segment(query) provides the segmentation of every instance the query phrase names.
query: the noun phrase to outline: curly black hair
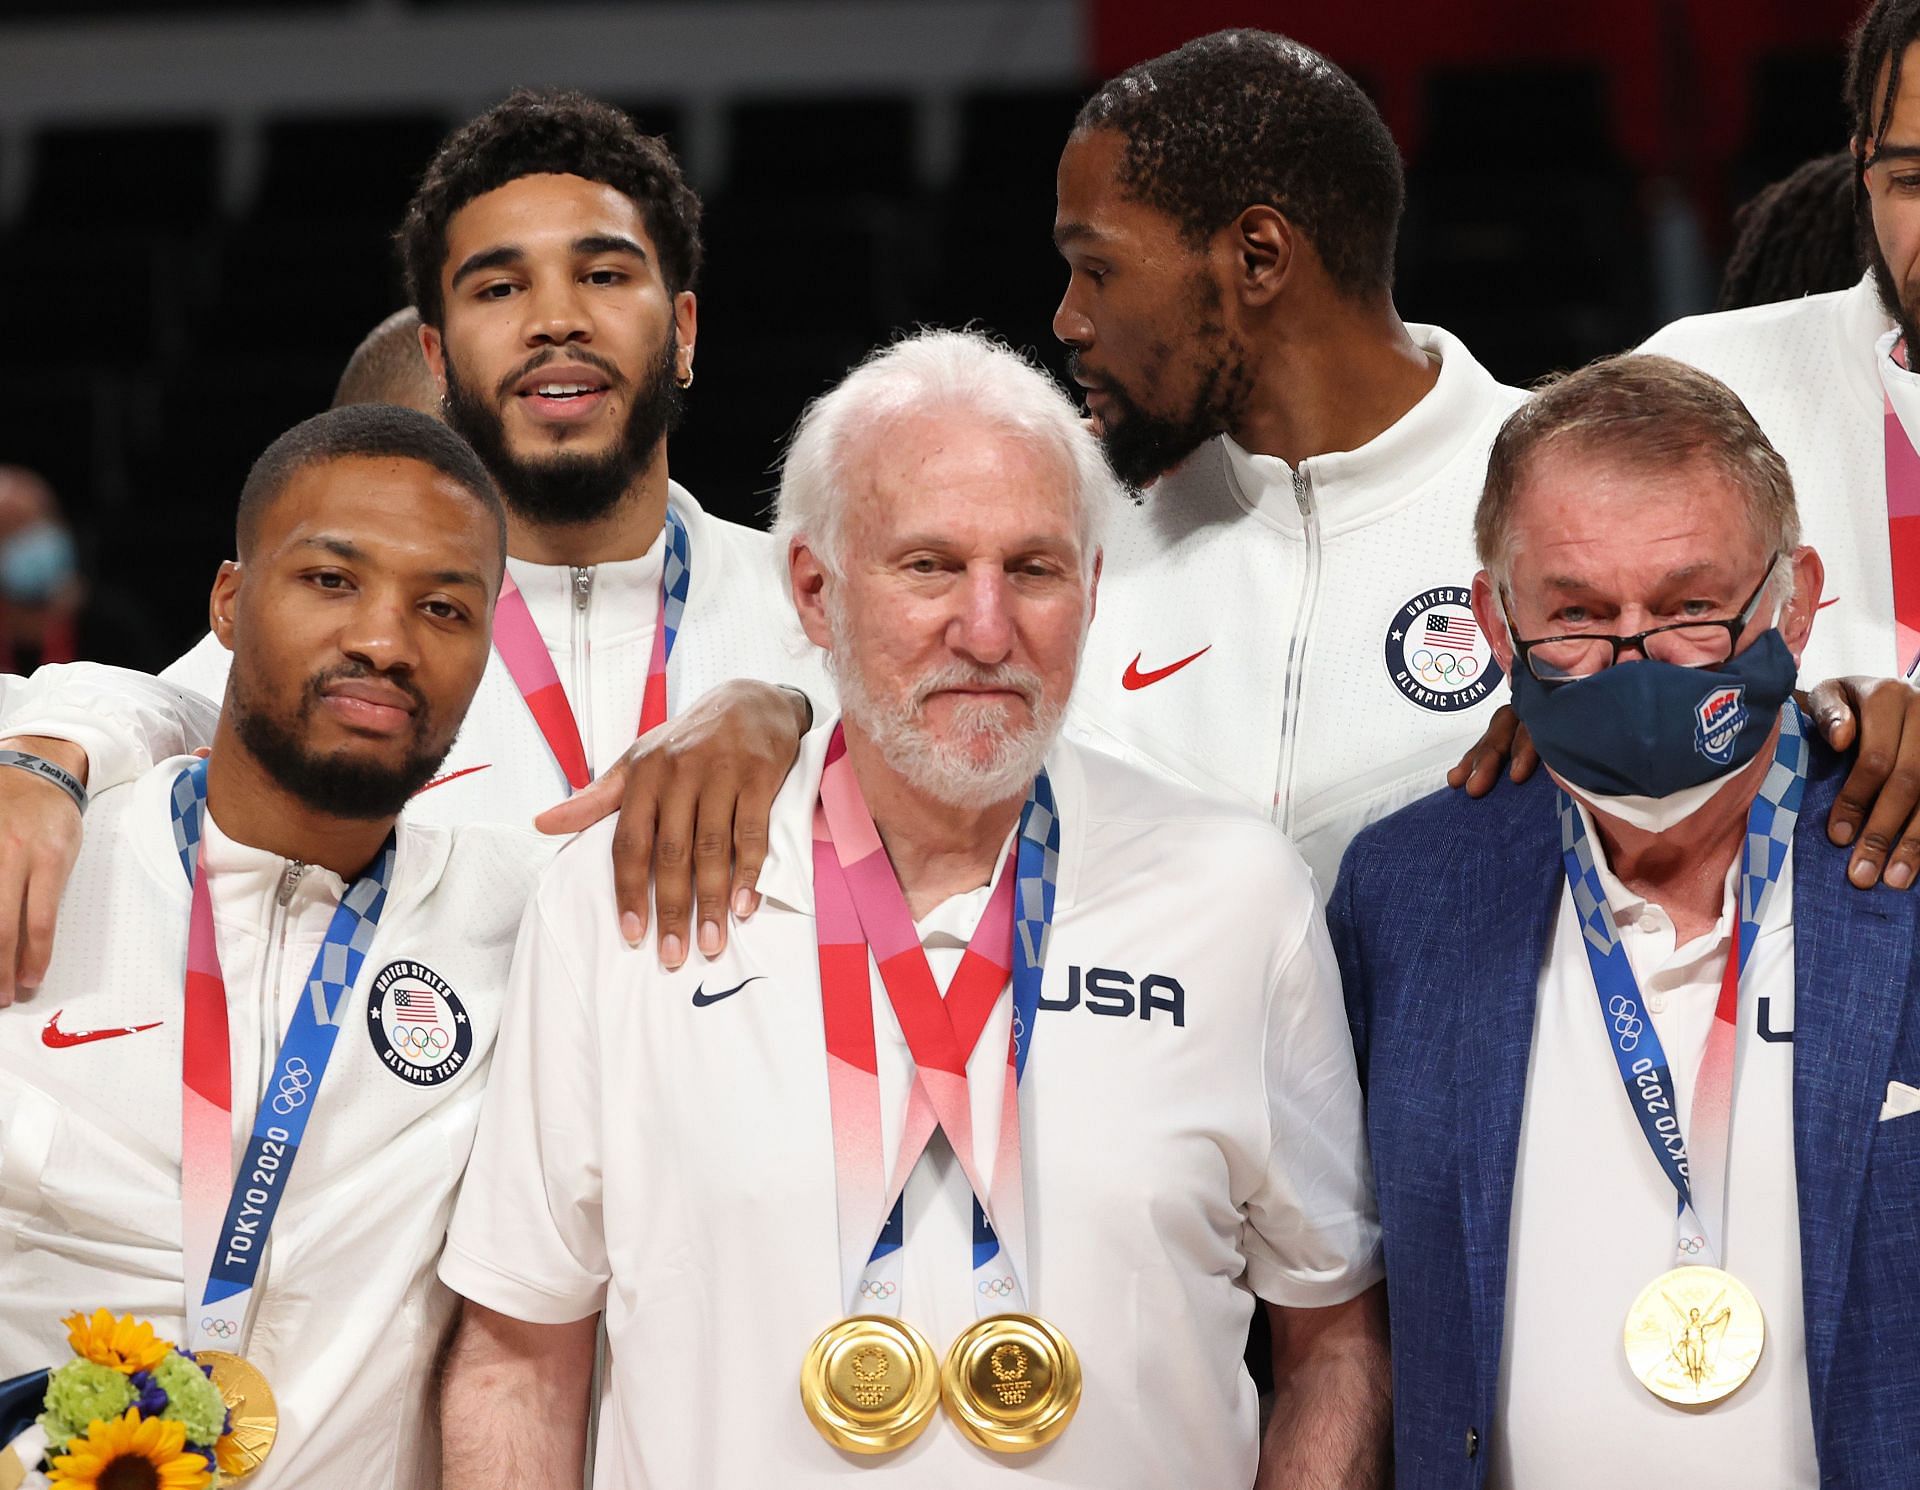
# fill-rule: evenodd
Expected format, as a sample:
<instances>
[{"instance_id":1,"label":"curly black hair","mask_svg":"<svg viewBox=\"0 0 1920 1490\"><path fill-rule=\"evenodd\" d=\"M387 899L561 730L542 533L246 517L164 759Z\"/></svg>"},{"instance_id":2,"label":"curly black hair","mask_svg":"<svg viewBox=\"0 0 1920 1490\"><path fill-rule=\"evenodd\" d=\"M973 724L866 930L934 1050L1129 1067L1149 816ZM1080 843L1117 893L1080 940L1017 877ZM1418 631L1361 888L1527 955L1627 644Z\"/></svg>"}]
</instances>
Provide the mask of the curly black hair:
<instances>
[{"instance_id":1,"label":"curly black hair","mask_svg":"<svg viewBox=\"0 0 1920 1490\"><path fill-rule=\"evenodd\" d=\"M1865 262L1859 224L1851 202L1858 167L1850 151L1839 151L1808 161L1784 179L1772 183L1739 208L1734 216L1736 240L1724 271L1716 310L1728 310L1850 288L1861 276Z\"/></svg>"},{"instance_id":2,"label":"curly black hair","mask_svg":"<svg viewBox=\"0 0 1920 1490\"><path fill-rule=\"evenodd\" d=\"M1396 240L1404 201L1403 170L1398 150L1377 109L1350 76L1322 55L1286 37L1258 29L1218 31L1129 69L1102 86L1080 110L1074 132L1110 128L1125 137L1121 182L1134 198L1175 218L1186 240L1197 246L1253 204L1271 204L1310 240L1338 289L1353 299L1371 299L1391 291Z\"/></svg>"},{"instance_id":3,"label":"curly black hair","mask_svg":"<svg viewBox=\"0 0 1920 1490\"><path fill-rule=\"evenodd\" d=\"M1860 141L1863 159L1871 157L1876 147L1883 143L1901 81L1903 56L1909 45L1920 39L1920 0L1878 0L1853 33L1846 76L1845 95L1853 136ZM1885 85L1876 90L1876 80L1882 64L1889 68Z\"/></svg>"},{"instance_id":4,"label":"curly black hair","mask_svg":"<svg viewBox=\"0 0 1920 1490\"><path fill-rule=\"evenodd\" d=\"M518 89L497 106L460 127L442 144L427 167L396 235L409 294L425 323L438 327L443 316L440 274L445 260L447 223L471 200L526 175L569 174L614 187L636 202L660 257L662 275L670 294L695 287L702 259L701 205L664 138L645 135L623 111L574 91Z\"/></svg>"}]
</instances>

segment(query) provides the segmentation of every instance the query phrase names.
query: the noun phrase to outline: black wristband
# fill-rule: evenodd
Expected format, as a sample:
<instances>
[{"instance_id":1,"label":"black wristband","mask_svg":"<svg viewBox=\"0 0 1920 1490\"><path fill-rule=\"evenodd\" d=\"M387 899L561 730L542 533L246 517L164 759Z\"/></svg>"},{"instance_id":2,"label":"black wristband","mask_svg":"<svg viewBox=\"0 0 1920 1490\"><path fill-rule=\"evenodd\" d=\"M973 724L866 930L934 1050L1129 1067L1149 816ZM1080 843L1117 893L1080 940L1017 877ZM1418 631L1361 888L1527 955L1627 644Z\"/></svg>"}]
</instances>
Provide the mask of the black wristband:
<instances>
[{"instance_id":1,"label":"black wristband","mask_svg":"<svg viewBox=\"0 0 1920 1490\"><path fill-rule=\"evenodd\" d=\"M0 766L9 766L31 772L65 792L83 816L86 810L88 797L86 789L76 777L55 762L33 754L9 749L0 749Z\"/></svg>"}]
</instances>

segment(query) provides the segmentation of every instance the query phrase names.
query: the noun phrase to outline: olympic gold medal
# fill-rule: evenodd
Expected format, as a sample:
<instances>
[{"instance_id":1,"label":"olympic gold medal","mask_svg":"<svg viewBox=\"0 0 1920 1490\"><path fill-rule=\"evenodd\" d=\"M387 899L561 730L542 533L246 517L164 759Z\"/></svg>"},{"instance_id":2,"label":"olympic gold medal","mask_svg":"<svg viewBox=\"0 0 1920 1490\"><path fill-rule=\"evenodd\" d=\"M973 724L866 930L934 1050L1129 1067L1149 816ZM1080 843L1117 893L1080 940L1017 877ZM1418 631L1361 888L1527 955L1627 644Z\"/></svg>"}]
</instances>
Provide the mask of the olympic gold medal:
<instances>
[{"instance_id":1,"label":"olympic gold medal","mask_svg":"<svg viewBox=\"0 0 1920 1490\"><path fill-rule=\"evenodd\" d=\"M800 1393L806 1412L820 1434L838 1448L861 1454L879 1454L898 1449L916 1438L932 1418L939 1399L939 1368L930 1343L914 1327L894 1318L864 1314L844 1319L826 1329L812 1344L801 1368Z\"/></svg>"},{"instance_id":2,"label":"olympic gold medal","mask_svg":"<svg viewBox=\"0 0 1920 1490\"><path fill-rule=\"evenodd\" d=\"M1632 1372L1653 1394L1678 1405L1695 1406L1717 1402L1737 1389L1753 1373L1764 1347L1765 1326L1761 1308L1751 1291L1732 1275L1718 1268L1694 1265L1676 1268L1655 1279L1640 1293L1627 1314L1623 1346Z\"/></svg>"},{"instance_id":3,"label":"olympic gold medal","mask_svg":"<svg viewBox=\"0 0 1920 1490\"><path fill-rule=\"evenodd\" d=\"M983 1449L1001 1453L1022 1453L1045 1445L1064 1430L1076 1411L1082 1388L1081 1366L1074 1348L1054 1326L1029 1314L1001 1314L980 1319L956 1339L946 1358L942 1376L943 1399L948 1413L967 1438Z\"/></svg>"},{"instance_id":4,"label":"olympic gold medal","mask_svg":"<svg viewBox=\"0 0 1920 1490\"><path fill-rule=\"evenodd\" d=\"M222 1466L222 1483L242 1479L267 1459L277 1435L278 1417L274 1395L264 1375L243 1357L223 1351L203 1350L194 1353L198 1363L211 1368L213 1384L219 1391L230 1415L230 1432L222 1442L227 1462L239 1459L239 1467L230 1470Z\"/></svg>"}]
</instances>

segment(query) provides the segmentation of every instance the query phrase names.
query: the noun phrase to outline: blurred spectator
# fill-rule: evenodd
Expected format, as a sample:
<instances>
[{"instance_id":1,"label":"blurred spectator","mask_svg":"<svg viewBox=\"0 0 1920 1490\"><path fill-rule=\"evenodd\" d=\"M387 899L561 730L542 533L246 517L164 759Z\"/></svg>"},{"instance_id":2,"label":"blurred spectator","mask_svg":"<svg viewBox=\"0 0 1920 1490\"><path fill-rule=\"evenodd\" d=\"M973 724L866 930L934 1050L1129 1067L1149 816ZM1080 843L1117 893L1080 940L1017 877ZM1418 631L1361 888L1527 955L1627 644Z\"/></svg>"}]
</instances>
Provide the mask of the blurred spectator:
<instances>
[{"instance_id":1,"label":"blurred spectator","mask_svg":"<svg viewBox=\"0 0 1920 1490\"><path fill-rule=\"evenodd\" d=\"M1723 277L1717 308L1727 310L1847 289L1859 280L1864 271L1854 199L1855 160L1850 152L1843 150L1808 161L1783 180L1770 184L1736 211L1734 222L1737 238Z\"/></svg>"},{"instance_id":2,"label":"blurred spectator","mask_svg":"<svg viewBox=\"0 0 1920 1490\"><path fill-rule=\"evenodd\" d=\"M441 392L426 363L419 340L420 318L411 306L388 316L368 334L350 357L334 394L332 408L361 404L395 404L438 418L441 414Z\"/></svg>"},{"instance_id":3,"label":"blurred spectator","mask_svg":"<svg viewBox=\"0 0 1920 1490\"><path fill-rule=\"evenodd\" d=\"M87 659L153 669L165 660L165 646L157 648L153 632L116 591L93 595L79 570L73 538L51 486L35 473L22 467L0 466L0 673L28 673L41 664Z\"/></svg>"}]
</instances>

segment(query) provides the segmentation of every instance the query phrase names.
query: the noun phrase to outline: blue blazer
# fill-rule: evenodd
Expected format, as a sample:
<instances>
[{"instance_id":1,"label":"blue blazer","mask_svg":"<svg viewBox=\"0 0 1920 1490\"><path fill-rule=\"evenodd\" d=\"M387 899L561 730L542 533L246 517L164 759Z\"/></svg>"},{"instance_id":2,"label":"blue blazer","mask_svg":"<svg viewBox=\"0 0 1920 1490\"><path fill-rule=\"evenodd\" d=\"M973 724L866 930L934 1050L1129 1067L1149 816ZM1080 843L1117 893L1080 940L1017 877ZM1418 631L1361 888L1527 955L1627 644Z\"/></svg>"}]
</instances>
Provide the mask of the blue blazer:
<instances>
[{"instance_id":1,"label":"blue blazer","mask_svg":"<svg viewBox=\"0 0 1920 1490\"><path fill-rule=\"evenodd\" d=\"M1537 986L1564 881L1553 786L1542 771L1520 788L1505 780L1483 801L1444 790L1368 828L1348 849L1328 912L1368 1103L1368 1127L1384 1234L1391 1317L1397 1485L1469 1488L1484 1484L1503 1336L1511 1205ZM1920 997L1915 996L1919 892L1857 891L1845 881L1846 853L1826 840L1826 820L1848 763L1817 742L1795 837L1795 1005L1793 1103L1808 1372L1821 1484L1855 1489L1920 1486L1920 1114L1878 1122L1890 1078L1920 1085Z\"/></svg>"}]
</instances>

